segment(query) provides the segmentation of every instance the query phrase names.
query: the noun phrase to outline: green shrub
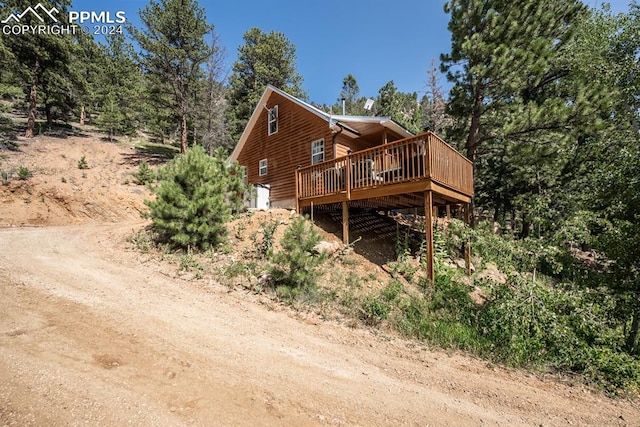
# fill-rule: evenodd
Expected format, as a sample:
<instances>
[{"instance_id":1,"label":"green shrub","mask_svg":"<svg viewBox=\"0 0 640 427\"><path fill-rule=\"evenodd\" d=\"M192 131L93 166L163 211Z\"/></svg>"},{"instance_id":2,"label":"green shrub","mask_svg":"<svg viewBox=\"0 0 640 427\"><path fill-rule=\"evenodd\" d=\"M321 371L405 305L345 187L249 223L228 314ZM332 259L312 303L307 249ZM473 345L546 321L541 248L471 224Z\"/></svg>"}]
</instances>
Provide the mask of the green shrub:
<instances>
[{"instance_id":1,"label":"green shrub","mask_svg":"<svg viewBox=\"0 0 640 427\"><path fill-rule=\"evenodd\" d=\"M153 189L157 196L156 200L144 202L150 207L149 215L153 222L153 226L162 239L177 247L207 249L217 247L226 240L226 222L231 219L233 209L242 198L244 186L241 174L229 174L230 168L227 164L227 157L223 150L218 150L213 157L209 156L202 147L197 146L188 150L186 154L178 156L161 171L159 185Z\"/></svg>"},{"instance_id":2,"label":"green shrub","mask_svg":"<svg viewBox=\"0 0 640 427\"><path fill-rule=\"evenodd\" d=\"M256 251L258 256L262 258L267 258L272 256L273 252L273 246L275 238L275 233L280 223L278 220L274 220L270 221L264 221L260 223L260 227L262 231L262 240L259 242L257 242L257 238L254 238L256 245Z\"/></svg>"},{"instance_id":3,"label":"green shrub","mask_svg":"<svg viewBox=\"0 0 640 427\"><path fill-rule=\"evenodd\" d=\"M628 393L637 396L640 391L640 360L628 354L617 352L609 348L591 348L587 355L587 360L585 374L597 384L603 387L605 391L611 394L621 394Z\"/></svg>"},{"instance_id":4,"label":"green shrub","mask_svg":"<svg viewBox=\"0 0 640 427\"><path fill-rule=\"evenodd\" d=\"M33 177L33 173L29 168L22 166L18 168L17 176L19 180L27 180Z\"/></svg>"},{"instance_id":5,"label":"green shrub","mask_svg":"<svg viewBox=\"0 0 640 427\"><path fill-rule=\"evenodd\" d=\"M326 253L314 253L314 247L322 240L311 223L302 216L298 216L288 225L280 242L282 249L271 257L273 263L272 272L277 285L281 285L304 289L311 289L316 287L320 276L319 267L326 259Z\"/></svg>"},{"instance_id":6,"label":"green shrub","mask_svg":"<svg viewBox=\"0 0 640 427\"><path fill-rule=\"evenodd\" d=\"M382 321L387 319L391 310L389 303L378 296L369 295L364 298L361 304L360 318L368 325L373 326L380 324Z\"/></svg>"},{"instance_id":7,"label":"green shrub","mask_svg":"<svg viewBox=\"0 0 640 427\"><path fill-rule=\"evenodd\" d=\"M78 169L84 170L85 169L89 169L89 166L85 156L82 156L78 161L77 165Z\"/></svg>"},{"instance_id":8,"label":"green shrub","mask_svg":"<svg viewBox=\"0 0 640 427\"><path fill-rule=\"evenodd\" d=\"M400 281L396 279L392 279L382 291L381 296L384 300L388 302L392 302L396 301L399 296L404 290L404 286Z\"/></svg>"},{"instance_id":9,"label":"green shrub","mask_svg":"<svg viewBox=\"0 0 640 427\"><path fill-rule=\"evenodd\" d=\"M135 181L138 185L146 185L151 183L156 180L156 175L155 171L151 169L148 163L144 160L139 163L138 167L138 171L133 174Z\"/></svg>"},{"instance_id":10,"label":"green shrub","mask_svg":"<svg viewBox=\"0 0 640 427\"><path fill-rule=\"evenodd\" d=\"M483 336L491 343L494 357L513 366L525 366L538 365L552 367L559 370L581 373L610 392L637 392L640 385L640 364L638 359L619 350L624 334L608 325L607 314L613 310L608 299L602 299L599 304L583 293L539 284L521 276L512 276L505 285L496 286L490 299L481 310L478 325Z\"/></svg>"}]
</instances>

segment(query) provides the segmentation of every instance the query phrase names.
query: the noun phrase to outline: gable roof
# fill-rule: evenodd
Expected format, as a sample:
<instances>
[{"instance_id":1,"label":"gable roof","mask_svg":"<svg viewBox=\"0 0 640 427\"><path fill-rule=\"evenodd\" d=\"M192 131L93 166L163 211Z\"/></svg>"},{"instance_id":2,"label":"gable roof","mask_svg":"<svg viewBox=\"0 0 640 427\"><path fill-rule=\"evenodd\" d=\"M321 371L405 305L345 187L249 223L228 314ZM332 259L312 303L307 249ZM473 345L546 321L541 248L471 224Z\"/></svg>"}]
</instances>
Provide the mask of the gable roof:
<instances>
[{"instance_id":1,"label":"gable roof","mask_svg":"<svg viewBox=\"0 0 640 427\"><path fill-rule=\"evenodd\" d=\"M329 127L337 126L353 136L354 138L369 134L382 127L386 128L406 137L413 136L412 133L388 117L353 116L345 115L331 115L269 84L263 93L250 118L239 140L229 158L229 161L236 161L258 119L263 107L266 103L272 93L276 93L324 120L327 121Z\"/></svg>"}]
</instances>

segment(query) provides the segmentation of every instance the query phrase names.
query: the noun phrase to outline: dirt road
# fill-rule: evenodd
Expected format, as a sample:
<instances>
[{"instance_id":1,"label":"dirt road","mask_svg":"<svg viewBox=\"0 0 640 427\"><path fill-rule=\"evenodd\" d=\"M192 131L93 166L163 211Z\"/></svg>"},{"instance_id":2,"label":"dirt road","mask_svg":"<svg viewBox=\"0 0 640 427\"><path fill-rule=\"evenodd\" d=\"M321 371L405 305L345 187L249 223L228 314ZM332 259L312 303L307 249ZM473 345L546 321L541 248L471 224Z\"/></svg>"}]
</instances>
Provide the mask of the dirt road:
<instances>
[{"instance_id":1,"label":"dirt road","mask_svg":"<svg viewBox=\"0 0 640 427\"><path fill-rule=\"evenodd\" d=\"M118 225L93 225L58 227L0 229L0 425L9 425L361 425L630 425L640 425L640 410L632 403L607 399L577 386L563 385L553 381L544 381L523 373L489 366L475 359L428 350L396 338L374 336L370 331L309 319L303 320L287 310L272 310L244 295L212 283L191 282L173 278L171 267L142 259L137 253L123 249L125 237L141 224L127 221Z\"/></svg>"}]
</instances>

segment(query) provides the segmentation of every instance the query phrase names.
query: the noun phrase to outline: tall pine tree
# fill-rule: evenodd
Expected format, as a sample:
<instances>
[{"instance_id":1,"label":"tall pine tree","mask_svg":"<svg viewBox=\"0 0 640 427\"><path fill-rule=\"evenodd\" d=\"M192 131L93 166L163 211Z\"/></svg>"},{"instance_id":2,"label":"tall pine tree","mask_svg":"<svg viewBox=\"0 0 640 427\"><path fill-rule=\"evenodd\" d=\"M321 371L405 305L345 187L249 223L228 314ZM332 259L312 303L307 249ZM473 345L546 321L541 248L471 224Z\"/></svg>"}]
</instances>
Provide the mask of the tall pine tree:
<instances>
[{"instance_id":1,"label":"tall pine tree","mask_svg":"<svg viewBox=\"0 0 640 427\"><path fill-rule=\"evenodd\" d=\"M571 65L565 58L567 48L574 38L575 30L588 11L579 0L559 3L551 0L528 0L516 3L503 0L454 0L446 3L445 9L451 16L449 26L452 36L451 53L442 56L442 69L453 84L448 111L455 123L448 134L450 141L459 144L474 163L476 175L476 203L485 204L501 199L516 200L521 214L523 236L528 233L531 222L528 217L534 217L547 208L549 188L556 185L568 150L566 146L585 134L590 126L598 126L598 93L575 81ZM509 194L490 194L495 188L490 184L504 181L504 177L496 177L490 167L493 160L505 166L496 169L510 174L515 181L508 182Z\"/></svg>"},{"instance_id":2,"label":"tall pine tree","mask_svg":"<svg viewBox=\"0 0 640 427\"><path fill-rule=\"evenodd\" d=\"M144 26L142 30L133 29L133 34L142 50L142 64L146 73L154 76L155 96L153 100L160 104L168 99L179 116L180 140L181 152L186 153L188 131L187 127L188 116L193 110L193 92L203 74L202 67L214 53L204 37L214 28L206 21L205 11L196 0L151 0L149 4L140 11L140 17Z\"/></svg>"},{"instance_id":3,"label":"tall pine tree","mask_svg":"<svg viewBox=\"0 0 640 427\"><path fill-rule=\"evenodd\" d=\"M51 108L55 106L62 107L65 113L71 101L68 97L70 90L72 77L70 67L73 48L73 36L69 34L52 34L26 31L21 34L3 38L3 43L6 49L15 60L16 74L23 83L26 89L27 105L27 124L24 137L30 138L34 136L34 132L40 91L44 91L45 107L48 124L52 122ZM39 3L48 10L54 8L58 11L57 16L58 24L64 26L68 24L67 9L71 2L67 0L43 0ZM4 17L14 12L21 12L34 5L29 1L23 0L11 0L4 2L0 11ZM32 25L37 26L43 24L32 14L25 14L21 20L21 25Z\"/></svg>"},{"instance_id":4,"label":"tall pine tree","mask_svg":"<svg viewBox=\"0 0 640 427\"><path fill-rule=\"evenodd\" d=\"M227 95L228 105L227 115L230 134L234 142L238 140L244 129L254 108L267 85L272 85L296 97L304 99L306 95L301 86L302 82L302 77L296 69L296 61L295 46L286 38L284 34L273 31L265 33L258 28L253 28L244 33L244 45L239 47L238 59L233 66L233 71L230 81L230 87Z\"/></svg>"}]
</instances>

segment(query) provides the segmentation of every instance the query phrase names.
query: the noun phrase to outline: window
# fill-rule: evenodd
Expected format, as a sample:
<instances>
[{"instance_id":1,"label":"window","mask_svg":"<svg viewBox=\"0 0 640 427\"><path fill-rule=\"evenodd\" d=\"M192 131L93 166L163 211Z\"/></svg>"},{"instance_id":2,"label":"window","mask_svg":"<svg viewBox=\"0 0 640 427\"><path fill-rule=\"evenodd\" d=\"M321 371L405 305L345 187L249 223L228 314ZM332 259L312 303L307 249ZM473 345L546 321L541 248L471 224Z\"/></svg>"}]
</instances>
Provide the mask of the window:
<instances>
[{"instance_id":1,"label":"window","mask_svg":"<svg viewBox=\"0 0 640 427\"><path fill-rule=\"evenodd\" d=\"M267 159L261 159L259 163L259 176L263 176L267 175Z\"/></svg>"},{"instance_id":2,"label":"window","mask_svg":"<svg viewBox=\"0 0 640 427\"><path fill-rule=\"evenodd\" d=\"M278 131L278 106L276 105L270 109L268 109L268 135L272 135Z\"/></svg>"},{"instance_id":3,"label":"window","mask_svg":"<svg viewBox=\"0 0 640 427\"><path fill-rule=\"evenodd\" d=\"M312 164L322 163L325 159L324 156L324 139L320 139L312 142L311 147L311 158Z\"/></svg>"}]
</instances>

